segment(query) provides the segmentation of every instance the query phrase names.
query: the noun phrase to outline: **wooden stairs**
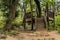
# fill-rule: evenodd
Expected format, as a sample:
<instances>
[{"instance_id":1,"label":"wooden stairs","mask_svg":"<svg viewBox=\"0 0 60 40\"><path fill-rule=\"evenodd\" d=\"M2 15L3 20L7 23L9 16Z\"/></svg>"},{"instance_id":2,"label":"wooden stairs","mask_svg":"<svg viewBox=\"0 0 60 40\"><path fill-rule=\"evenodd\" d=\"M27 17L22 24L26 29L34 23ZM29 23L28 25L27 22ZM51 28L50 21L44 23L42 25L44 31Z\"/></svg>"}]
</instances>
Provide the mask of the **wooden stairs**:
<instances>
[{"instance_id":1,"label":"wooden stairs","mask_svg":"<svg viewBox=\"0 0 60 40\"><path fill-rule=\"evenodd\" d=\"M45 30L45 28L44 17L40 17L42 18L35 18L35 22L36 30Z\"/></svg>"}]
</instances>

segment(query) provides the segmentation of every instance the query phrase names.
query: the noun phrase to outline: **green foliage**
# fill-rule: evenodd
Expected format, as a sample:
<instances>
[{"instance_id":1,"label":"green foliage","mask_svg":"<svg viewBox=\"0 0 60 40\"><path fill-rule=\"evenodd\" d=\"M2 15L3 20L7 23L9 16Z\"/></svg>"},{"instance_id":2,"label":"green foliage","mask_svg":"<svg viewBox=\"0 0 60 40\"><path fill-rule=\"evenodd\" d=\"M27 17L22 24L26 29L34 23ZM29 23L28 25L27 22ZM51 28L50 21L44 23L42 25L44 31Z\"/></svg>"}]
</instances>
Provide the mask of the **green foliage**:
<instances>
[{"instance_id":1,"label":"green foliage","mask_svg":"<svg viewBox=\"0 0 60 40\"><path fill-rule=\"evenodd\" d=\"M23 12L19 12L18 15L19 13L18 17L16 17L12 23L14 24L12 25L14 25L18 26L16 25L20 26L22 24L23 20Z\"/></svg>"},{"instance_id":2,"label":"green foliage","mask_svg":"<svg viewBox=\"0 0 60 40\"><path fill-rule=\"evenodd\" d=\"M59 33L60 31L60 14L59 16L60 12L58 12L58 14L55 18L56 27L58 31Z\"/></svg>"},{"instance_id":3,"label":"green foliage","mask_svg":"<svg viewBox=\"0 0 60 40\"><path fill-rule=\"evenodd\" d=\"M15 25L20 26L21 25L23 21L23 16L24 18L23 13L24 15L23 10L23 2L25 2L27 6L26 10L28 11L26 12L30 12L31 11L30 4L30 0L19 0L19 4L18 5L16 14L16 18L13 20L12 25L17 26ZM12 2L11 1L13 0L0 0L0 11L1 9L0 14L0 28L3 28L6 22L7 18L9 14L9 8ZM44 9L42 8L46 6L46 2L47 2L49 7L52 5L53 7L54 3L54 0L41 0L39 1L43 4L41 4L41 8ZM60 32L60 15L59 15L55 17L56 26L58 31ZM35 12L36 9L36 5L34 1L35 0L32 0L32 6L34 7L32 7ZM52 25L53 27L52 23L50 29L53 29ZM32 15L35 16L36 16L36 12L35 14ZM27 24L25 24L28 26L31 26ZM19 11L20 11L20 12L19 13ZM22 11L22 12L21 13L21 11ZM60 13L59 12L59 14L60 14ZM18 15L18 16L17 17L17 15Z\"/></svg>"},{"instance_id":4,"label":"green foliage","mask_svg":"<svg viewBox=\"0 0 60 40\"><path fill-rule=\"evenodd\" d=\"M6 19L3 15L3 12L0 11L0 28L3 28L5 24Z\"/></svg>"}]
</instances>

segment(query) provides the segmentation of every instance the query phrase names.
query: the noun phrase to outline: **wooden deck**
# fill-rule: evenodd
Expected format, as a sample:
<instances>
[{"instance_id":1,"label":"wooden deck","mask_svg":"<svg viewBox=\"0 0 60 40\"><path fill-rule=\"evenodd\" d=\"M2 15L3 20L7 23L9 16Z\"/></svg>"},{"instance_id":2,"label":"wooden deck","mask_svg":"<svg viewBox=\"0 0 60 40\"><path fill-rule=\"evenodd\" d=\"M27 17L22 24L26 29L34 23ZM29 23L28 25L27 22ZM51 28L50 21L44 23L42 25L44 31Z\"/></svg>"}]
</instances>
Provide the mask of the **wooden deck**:
<instances>
[{"instance_id":1,"label":"wooden deck","mask_svg":"<svg viewBox=\"0 0 60 40\"><path fill-rule=\"evenodd\" d=\"M35 18L35 25L38 31L39 30L44 30L45 29L44 18L42 17L40 18Z\"/></svg>"}]
</instances>

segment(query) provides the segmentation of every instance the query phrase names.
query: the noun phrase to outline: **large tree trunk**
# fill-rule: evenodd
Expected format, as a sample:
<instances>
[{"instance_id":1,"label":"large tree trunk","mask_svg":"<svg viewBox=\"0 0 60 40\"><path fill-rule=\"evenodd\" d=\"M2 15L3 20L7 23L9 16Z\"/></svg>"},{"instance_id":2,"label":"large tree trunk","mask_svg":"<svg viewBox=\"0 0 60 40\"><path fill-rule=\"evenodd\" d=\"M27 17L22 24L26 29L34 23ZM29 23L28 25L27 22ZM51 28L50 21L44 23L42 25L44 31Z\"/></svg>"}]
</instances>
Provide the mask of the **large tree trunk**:
<instances>
[{"instance_id":1,"label":"large tree trunk","mask_svg":"<svg viewBox=\"0 0 60 40\"><path fill-rule=\"evenodd\" d=\"M14 20L15 16L15 14L17 6L18 0L13 0L15 1L11 0L11 4L9 10L8 22L6 22L5 29L5 30L9 31L11 29L12 21Z\"/></svg>"},{"instance_id":2,"label":"large tree trunk","mask_svg":"<svg viewBox=\"0 0 60 40\"><path fill-rule=\"evenodd\" d=\"M39 0L34 0L37 6L38 12L38 17L41 17L41 6Z\"/></svg>"}]
</instances>

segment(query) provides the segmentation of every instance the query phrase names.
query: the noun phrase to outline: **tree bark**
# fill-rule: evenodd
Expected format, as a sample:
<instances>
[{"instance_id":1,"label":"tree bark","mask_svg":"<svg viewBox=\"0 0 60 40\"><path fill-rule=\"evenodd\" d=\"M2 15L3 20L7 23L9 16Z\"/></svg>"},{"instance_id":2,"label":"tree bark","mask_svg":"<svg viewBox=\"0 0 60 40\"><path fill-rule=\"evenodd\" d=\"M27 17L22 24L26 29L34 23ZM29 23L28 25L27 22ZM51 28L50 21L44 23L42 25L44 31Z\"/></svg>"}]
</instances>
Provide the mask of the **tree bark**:
<instances>
[{"instance_id":1,"label":"tree bark","mask_svg":"<svg viewBox=\"0 0 60 40\"><path fill-rule=\"evenodd\" d=\"M39 0L34 0L37 6L38 12L38 17L41 17L41 6Z\"/></svg>"},{"instance_id":2,"label":"tree bark","mask_svg":"<svg viewBox=\"0 0 60 40\"><path fill-rule=\"evenodd\" d=\"M24 30L26 30L26 7L24 6L26 6L24 2L23 1L23 5L24 13L23 24Z\"/></svg>"},{"instance_id":3,"label":"tree bark","mask_svg":"<svg viewBox=\"0 0 60 40\"><path fill-rule=\"evenodd\" d=\"M31 23L32 25L31 26L31 30L33 30L33 14L32 10L33 12L32 4L32 0L30 0L30 4L31 12L31 21L32 19Z\"/></svg>"},{"instance_id":4,"label":"tree bark","mask_svg":"<svg viewBox=\"0 0 60 40\"><path fill-rule=\"evenodd\" d=\"M48 11L49 13L48 9L49 11L48 7L48 3L46 1L46 9L47 15L47 19L48 31L50 26L49 23L49 16Z\"/></svg>"},{"instance_id":5,"label":"tree bark","mask_svg":"<svg viewBox=\"0 0 60 40\"><path fill-rule=\"evenodd\" d=\"M53 20L54 18L53 23L53 29L56 28L55 25L55 2L53 2Z\"/></svg>"},{"instance_id":6,"label":"tree bark","mask_svg":"<svg viewBox=\"0 0 60 40\"><path fill-rule=\"evenodd\" d=\"M14 1L11 0L11 4L9 8L9 11L8 22L6 22L6 24L4 28L5 28L5 30L9 31L10 30L12 25L12 21L14 20L15 16L16 9L17 7L18 0L14 0Z\"/></svg>"}]
</instances>

